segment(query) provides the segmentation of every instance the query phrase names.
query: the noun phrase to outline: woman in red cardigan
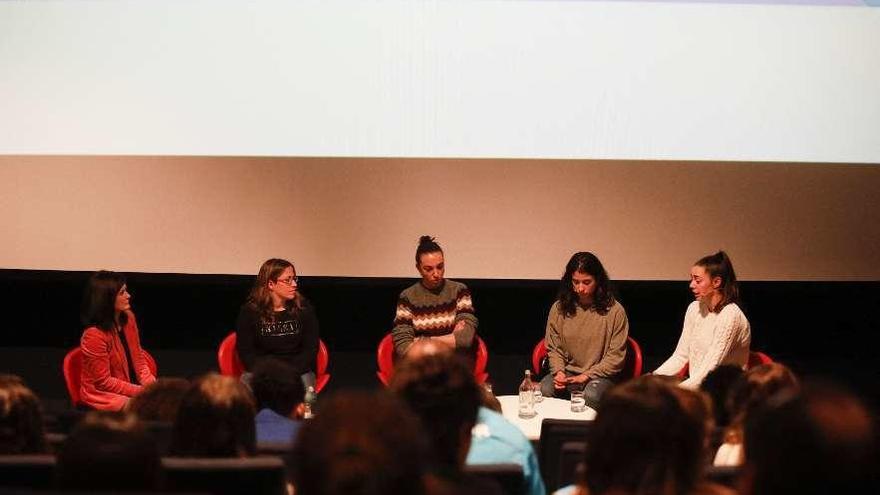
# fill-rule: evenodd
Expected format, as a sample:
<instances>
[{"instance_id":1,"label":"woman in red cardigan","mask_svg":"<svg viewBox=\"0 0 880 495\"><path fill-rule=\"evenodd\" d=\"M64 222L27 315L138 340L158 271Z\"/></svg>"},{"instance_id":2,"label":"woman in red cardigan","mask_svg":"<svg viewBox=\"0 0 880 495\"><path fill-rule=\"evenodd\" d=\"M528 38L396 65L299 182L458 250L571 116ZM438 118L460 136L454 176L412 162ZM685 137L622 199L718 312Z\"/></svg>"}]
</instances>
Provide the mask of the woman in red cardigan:
<instances>
[{"instance_id":1,"label":"woman in red cardigan","mask_svg":"<svg viewBox=\"0 0 880 495\"><path fill-rule=\"evenodd\" d=\"M121 274L107 271L98 271L90 277L84 296L83 305L83 323L86 327L81 339L82 356L81 397L84 406L102 410L122 410L127 404L129 399L139 393L143 387L156 381L149 369L140 346L138 328L130 306L130 298L125 279Z\"/></svg>"}]
</instances>

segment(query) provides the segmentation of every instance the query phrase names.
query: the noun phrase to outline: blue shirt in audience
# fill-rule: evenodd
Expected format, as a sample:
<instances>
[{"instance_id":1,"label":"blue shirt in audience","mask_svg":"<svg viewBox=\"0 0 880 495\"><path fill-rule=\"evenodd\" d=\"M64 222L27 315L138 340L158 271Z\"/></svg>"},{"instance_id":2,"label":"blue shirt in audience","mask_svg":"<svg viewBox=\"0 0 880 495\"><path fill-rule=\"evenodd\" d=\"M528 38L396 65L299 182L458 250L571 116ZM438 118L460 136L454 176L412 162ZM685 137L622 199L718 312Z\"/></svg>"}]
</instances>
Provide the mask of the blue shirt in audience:
<instances>
[{"instance_id":1,"label":"blue shirt in audience","mask_svg":"<svg viewBox=\"0 0 880 495\"><path fill-rule=\"evenodd\" d=\"M258 444L264 443L273 444L288 444L292 445L295 440L295 435L301 426L301 422L278 414L270 409L266 408L259 411L255 418L256 432L256 439Z\"/></svg>"},{"instance_id":2,"label":"blue shirt in audience","mask_svg":"<svg viewBox=\"0 0 880 495\"><path fill-rule=\"evenodd\" d=\"M518 464L522 466L528 495L545 495L546 489L541 476L537 458L530 442L517 427L507 421L502 415L482 406L478 414L477 423L472 432L472 443L465 463L469 465L508 463Z\"/></svg>"}]
</instances>

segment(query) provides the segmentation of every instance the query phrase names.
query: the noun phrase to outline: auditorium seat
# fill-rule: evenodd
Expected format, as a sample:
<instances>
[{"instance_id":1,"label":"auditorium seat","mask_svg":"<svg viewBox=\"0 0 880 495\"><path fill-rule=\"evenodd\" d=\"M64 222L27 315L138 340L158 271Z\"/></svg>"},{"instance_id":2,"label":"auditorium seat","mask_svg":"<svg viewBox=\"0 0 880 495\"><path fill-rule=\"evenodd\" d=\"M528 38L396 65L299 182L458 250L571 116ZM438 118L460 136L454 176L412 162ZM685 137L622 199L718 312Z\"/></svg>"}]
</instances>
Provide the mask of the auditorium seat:
<instances>
[{"instance_id":1,"label":"auditorium seat","mask_svg":"<svg viewBox=\"0 0 880 495\"><path fill-rule=\"evenodd\" d=\"M382 339L377 347L377 362L378 370L376 373L377 377L383 385L388 386L394 373L394 365L397 359L394 347L392 335L389 333ZM474 376L477 382L481 384L486 382L489 376L486 370L488 359L488 350L486 344L479 336L474 336L477 342L477 346L474 363Z\"/></svg>"},{"instance_id":2,"label":"auditorium seat","mask_svg":"<svg viewBox=\"0 0 880 495\"><path fill-rule=\"evenodd\" d=\"M510 463L512 464L499 464L469 465L465 466L465 472L474 476L496 482L501 488L503 493L507 495L526 495L526 488L522 466Z\"/></svg>"},{"instance_id":3,"label":"auditorium seat","mask_svg":"<svg viewBox=\"0 0 880 495\"><path fill-rule=\"evenodd\" d=\"M235 495L248 493L272 495L286 495L286 482L284 464L280 457L272 456L261 456L249 458L182 458L166 457L162 459L165 476L166 491L181 491L205 493L216 495Z\"/></svg>"},{"instance_id":4,"label":"auditorium seat","mask_svg":"<svg viewBox=\"0 0 880 495\"><path fill-rule=\"evenodd\" d=\"M548 494L563 486L560 476L563 463L563 448L566 444L574 442L586 445L589 432L593 425L592 421L557 419L542 419L538 450L538 457L542 475ZM569 446L569 459L571 456L571 446Z\"/></svg>"},{"instance_id":5,"label":"auditorium seat","mask_svg":"<svg viewBox=\"0 0 880 495\"><path fill-rule=\"evenodd\" d=\"M237 339L236 334L233 330L222 341L218 349L217 356L220 373L227 376L240 377L245 370L244 365L238 356L236 343ZM327 348L323 341L319 339L318 352L316 358L316 379L315 388L316 392L320 392L327 384L330 378L330 374L326 372L329 364L329 353Z\"/></svg>"}]
</instances>

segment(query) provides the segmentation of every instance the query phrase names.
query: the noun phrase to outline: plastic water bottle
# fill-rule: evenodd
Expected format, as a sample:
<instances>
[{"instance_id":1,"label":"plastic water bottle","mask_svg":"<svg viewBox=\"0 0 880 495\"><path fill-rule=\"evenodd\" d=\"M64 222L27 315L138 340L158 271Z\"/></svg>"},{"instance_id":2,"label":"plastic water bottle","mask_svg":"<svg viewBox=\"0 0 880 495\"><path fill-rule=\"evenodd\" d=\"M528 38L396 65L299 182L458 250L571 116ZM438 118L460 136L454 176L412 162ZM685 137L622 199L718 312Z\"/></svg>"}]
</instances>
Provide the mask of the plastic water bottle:
<instances>
[{"instance_id":1,"label":"plastic water bottle","mask_svg":"<svg viewBox=\"0 0 880 495\"><path fill-rule=\"evenodd\" d=\"M315 401L316 401L317 395L313 386L308 386L304 399L304 419L308 419L313 417L313 409Z\"/></svg>"},{"instance_id":2,"label":"plastic water bottle","mask_svg":"<svg viewBox=\"0 0 880 495\"><path fill-rule=\"evenodd\" d=\"M534 404L535 399L533 390L533 386L530 373L530 370L526 369L524 379L519 388L519 398L518 417L526 419L531 418L536 415Z\"/></svg>"}]
</instances>

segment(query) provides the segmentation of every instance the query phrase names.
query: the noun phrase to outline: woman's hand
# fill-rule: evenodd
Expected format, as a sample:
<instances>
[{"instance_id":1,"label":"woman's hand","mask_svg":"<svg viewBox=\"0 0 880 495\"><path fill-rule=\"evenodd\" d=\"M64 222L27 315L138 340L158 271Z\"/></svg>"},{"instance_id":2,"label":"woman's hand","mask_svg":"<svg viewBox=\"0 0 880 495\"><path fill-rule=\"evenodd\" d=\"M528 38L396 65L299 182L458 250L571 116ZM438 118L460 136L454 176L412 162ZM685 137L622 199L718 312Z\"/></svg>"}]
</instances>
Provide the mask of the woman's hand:
<instances>
[{"instance_id":1,"label":"woman's hand","mask_svg":"<svg viewBox=\"0 0 880 495\"><path fill-rule=\"evenodd\" d=\"M589 379L588 375L584 374L580 374L578 375L572 376L565 379L567 384L582 384L586 383Z\"/></svg>"},{"instance_id":2,"label":"woman's hand","mask_svg":"<svg viewBox=\"0 0 880 495\"><path fill-rule=\"evenodd\" d=\"M560 390L565 388L568 382L565 374L563 371L559 371L554 375L553 384L555 389L560 389Z\"/></svg>"}]
</instances>

